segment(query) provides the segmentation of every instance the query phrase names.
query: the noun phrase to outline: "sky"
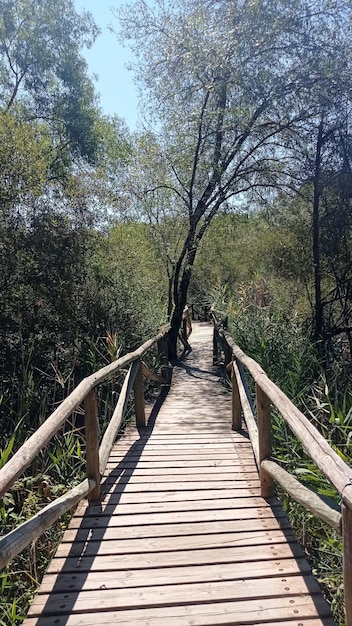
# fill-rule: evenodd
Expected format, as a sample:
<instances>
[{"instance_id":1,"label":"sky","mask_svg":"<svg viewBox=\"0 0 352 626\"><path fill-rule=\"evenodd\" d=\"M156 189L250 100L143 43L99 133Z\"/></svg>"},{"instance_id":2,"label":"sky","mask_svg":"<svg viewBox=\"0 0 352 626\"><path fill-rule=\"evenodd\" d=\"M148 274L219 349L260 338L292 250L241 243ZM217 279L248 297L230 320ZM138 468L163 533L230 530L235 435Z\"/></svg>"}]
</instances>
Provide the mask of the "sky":
<instances>
[{"instance_id":1,"label":"sky","mask_svg":"<svg viewBox=\"0 0 352 626\"><path fill-rule=\"evenodd\" d=\"M104 113L108 115L116 114L120 117L124 118L131 131L135 131L138 118L136 89L133 83L133 74L125 68L126 64L130 58L129 50L118 43L116 36L109 31L108 25L111 24L117 27L117 21L111 11L111 6L117 7L123 5L123 0L84 0L75 0L75 6L78 13L87 10L92 14L101 31L94 44L89 50L83 50L82 52L87 61L90 75L95 74L99 77L95 83L96 90L100 95L100 104Z\"/></svg>"}]
</instances>

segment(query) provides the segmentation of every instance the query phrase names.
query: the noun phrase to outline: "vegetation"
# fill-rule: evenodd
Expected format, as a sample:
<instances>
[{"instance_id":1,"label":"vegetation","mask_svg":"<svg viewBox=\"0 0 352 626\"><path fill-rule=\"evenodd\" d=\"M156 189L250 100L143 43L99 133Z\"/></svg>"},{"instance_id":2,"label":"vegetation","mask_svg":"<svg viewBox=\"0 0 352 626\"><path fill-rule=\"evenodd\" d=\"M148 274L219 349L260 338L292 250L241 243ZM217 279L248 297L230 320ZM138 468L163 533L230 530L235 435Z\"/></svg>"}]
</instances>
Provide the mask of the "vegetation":
<instances>
[{"instance_id":1,"label":"vegetation","mask_svg":"<svg viewBox=\"0 0 352 626\"><path fill-rule=\"evenodd\" d=\"M119 13L121 32L136 53L136 74L144 96L145 126L132 136L120 118L103 116L81 50L92 43L99 32L90 14L77 15L72 0L0 0L0 343L0 466L85 375L141 343L169 317L172 325L171 342L174 350L185 303L217 304L229 312L232 331L241 347L255 358L298 406L308 415L344 459L351 460L351 418L352 294L351 49L352 8L349 2L289 0L236 2L193 0L155 1L152 8L143 0L124 6ZM82 418L79 409L71 422L0 503L0 515L5 532L35 512L52 496L78 480L83 467ZM61 529L61 522L0 575L0 624L20 624L29 598ZM334 596L336 607L341 594L341 581L336 573L340 550L339 541L289 502L294 523L315 556L316 570ZM296 467L301 479L323 493L334 495L276 415L276 455L285 466ZM101 422L109 416L111 390L103 387L99 398Z\"/></svg>"},{"instance_id":2,"label":"vegetation","mask_svg":"<svg viewBox=\"0 0 352 626\"><path fill-rule=\"evenodd\" d=\"M315 271L316 339L323 335L319 233L324 157L327 151L331 154L330 141L344 151L340 165L345 164L348 147L346 132L346 111L351 79L351 61L348 31L351 23L351 6L347 3L313 2L308 5L304 2L201 2L197 0L177 0L167 4L160 0L152 8L143 0L121 9L122 36L130 42L136 56L136 73L143 90L150 119L160 129L148 146L146 168L149 175L141 180L138 196L149 200L163 191L185 220L186 228L174 259L172 275L173 307L170 336L175 350L178 330L186 301L196 255L206 231L221 208L233 209L241 203L246 192L268 193L271 189L300 189L311 178L314 187L309 186L314 227L312 243Z\"/></svg>"}]
</instances>

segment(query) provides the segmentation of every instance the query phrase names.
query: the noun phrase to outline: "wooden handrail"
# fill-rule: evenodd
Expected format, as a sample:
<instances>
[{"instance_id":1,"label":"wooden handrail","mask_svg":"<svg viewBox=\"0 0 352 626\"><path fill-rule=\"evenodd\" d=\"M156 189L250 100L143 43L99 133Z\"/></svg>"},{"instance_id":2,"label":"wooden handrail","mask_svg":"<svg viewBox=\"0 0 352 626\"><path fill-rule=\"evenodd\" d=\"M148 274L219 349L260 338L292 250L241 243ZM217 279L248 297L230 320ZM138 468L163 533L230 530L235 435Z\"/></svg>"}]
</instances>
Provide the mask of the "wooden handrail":
<instances>
[{"instance_id":1,"label":"wooden handrail","mask_svg":"<svg viewBox=\"0 0 352 626\"><path fill-rule=\"evenodd\" d=\"M0 539L0 568L5 567L8 562L28 546L32 541L36 539L46 530L51 526L64 514L76 505L79 501L88 496L91 491L95 489L96 485L94 480L85 479L84 481L60 497L51 502L38 513L9 533Z\"/></svg>"},{"instance_id":2,"label":"wooden handrail","mask_svg":"<svg viewBox=\"0 0 352 626\"><path fill-rule=\"evenodd\" d=\"M143 374L160 384L169 384L165 378L153 374L141 361L142 356L154 345L158 345L163 375L168 373L167 335L170 328L166 327L156 336L146 342L133 352L129 353L82 380L75 389L20 448L0 471L0 497L6 492L63 425L72 412L84 401L85 407L85 424L87 467L88 478L79 485L48 505L32 518L0 539L0 567L4 566L32 541L37 538L66 512L85 497L94 501L100 498L100 479L105 470L108 459L121 422L126 412L128 398L133 387L135 394L135 409L137 426L145 426L144 405ZM95 387L130 363L130 368L123 384L115 410L99 447L99 428Z\"/></svg>"},{"instance_id":3,"label":"wooden handrail","mask_svg":"<svg viewBox=\"0 0 352 626\"><path fill-rule=\"evenodd\" d=\"M223 350L226 370L232 370L233 390L233 425L238 424L238 398L240 401L260 474L261 492L262 497L270 497L273 492L273 480L279 483L290 496L307 509L343 535L343 568L345 599L346 625L352 626L352 597L349 591L352 587L352 469L343 461L319 432L278 386L271 381L265 372L256 361L244 353L224 327L223 320L213 314L214 332L214 345L213 350L214 360L219 358L219 343ZM279 465L271 460L271 428L270 403L275 406L285 421L302 444L306 451L325 476L335 488L342 498L342 515L337 509L336 504L332 505L319 495L303 485ZM239 370L244 365L256 383L258 424L256 424L250 401ZM233 360L228 364L230 350Z\"/></svg>"},{"instance_id":4,"label":"wooden handrail","mask_svg":"<svg viewBox=\"0 0 352 626\"><path fill-rule=\"evenodd\" d=\"M275 462L266 459L261 462L261 467L265 469L266 473L276 480L287 493L296 501L303 506L309 511L329 525L341 535L342 516L337 506L333 507L327 502L325 498L314 492L301 483L288 472Z\"/></svg>"},{"instance_id":5,"label":"wooden handrail","mask_svg":"<svg viewBox=\"0 0 352 626\"><path fill-rule=\"evenodd\" d=\"M64 424L67 419L84 400L90 391L100 383L106 380L107 378L128 365L133 361L141 358L153 345L163 338L167 331L164 331L146 342L136 350L120 358L91 375L83 379L74 390L47 419L38 429L21 447L5 465L0 471L0 498L10 488L15 481L24 471Z\"/></svg>"},{"instance_id":6,"label":"wooden handrail","mask_svg":"<svg viewBox=\"0 0 352 626\"><path fill-rule=\"evenodd\" d=\"M257 385L266 395L270 401L277 409L300 441L317 466L340 494L347 505L352 509L352 470L338 455L315 427L284 393L276 384L271 381L265 372L255 360L245 354L227 331L222 330L220 333L226 341L231 350L234 357L247 368Z\"/></svg>"}]
</instances>

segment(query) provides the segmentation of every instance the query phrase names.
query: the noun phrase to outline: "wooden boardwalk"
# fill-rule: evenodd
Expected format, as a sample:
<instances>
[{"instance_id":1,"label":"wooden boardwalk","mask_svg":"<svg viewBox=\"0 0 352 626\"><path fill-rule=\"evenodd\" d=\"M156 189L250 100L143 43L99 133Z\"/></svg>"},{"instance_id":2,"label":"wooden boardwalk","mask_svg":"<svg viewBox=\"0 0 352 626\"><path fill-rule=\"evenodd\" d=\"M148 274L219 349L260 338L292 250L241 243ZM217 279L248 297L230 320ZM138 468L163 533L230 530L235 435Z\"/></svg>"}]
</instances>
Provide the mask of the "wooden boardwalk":
<instances>
[{"instance_id":1,"label":"wooden boardwalk","mask_svg":"<svg viewBox=\"0 0 352 626\"><path fill-rule=\"evenodd\" d=\"M303 551L296 542L279 502L268 503L260 497L258 475L247 433L233 433L230 426L231 396L221 384L219 373L211 367L212 331L210 326L198 324L191 337L193 351L174 373L172 387L164 402L152 412L148 427L140 435L132 428L115 444L103 482L104 496L100 504L80 505L48 569L39 592L34 599L25 626L58 626L133 625L156 626L274 624L278 626L306 626L333 625L329 609L311 572Z\"/></svg>"}]
</instances>

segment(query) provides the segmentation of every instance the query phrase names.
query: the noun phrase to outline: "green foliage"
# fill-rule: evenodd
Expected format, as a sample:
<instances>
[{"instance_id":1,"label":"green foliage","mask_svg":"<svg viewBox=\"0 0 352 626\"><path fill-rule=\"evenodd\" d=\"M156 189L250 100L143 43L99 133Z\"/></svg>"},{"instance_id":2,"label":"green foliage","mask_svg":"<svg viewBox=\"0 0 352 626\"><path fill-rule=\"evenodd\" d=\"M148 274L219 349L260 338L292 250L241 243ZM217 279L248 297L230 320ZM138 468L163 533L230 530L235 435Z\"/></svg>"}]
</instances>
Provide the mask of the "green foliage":
<instances>
[{"instance_id":1,"label":"green foliage","mask_svg":"<svg viewBox=\"0 0 352 626\"><path fill-rule=\"evenodd\" d=\"M48 174L48 165L45 155L46 144L45 138L40 136L40 127L24 122L19 121L13 114L0 112L0 205L5 214L9 212L13 205L19 202L31 202L41 194ZM0 215L0 228L2 223L3 215Z\"/></svg>"},{"instance_id":2,"label":"green foliage","mask_svg":"<svg viewBox=\"0 0 352 626\"><path fill-rule=\"evenodd\" d=\"M90 14L86 13L79 17L71 0L37 0L33 1L1 0L0 7L0 74L2 85L1 106L7 111L17 102L25 109L35 111L38 115L49 114L55 94L55 100L60 93L61 102L74 94L71 90L75 88L77 60L83 62L78 50L84 45L91 46L98 32Z\"/></svg>"},{"instance_id":3,"label":"green foliage","mask_svg":"<svg viewBox=\"0 0 352 626\"><path fill-rule=\"evenodd\" d=\"M134 327L145 336L150 335L160 323L165 321L167 297L167 282L164 268L158 257L158 250L155 245L151 227L146 224L131 221L126 223L118 223L110 232L108 241L109 251L109 261L115 286L119 291L121 313L128 314L131 320L138 319L140 325ZM132 334L130 345L137 345ZM137 342L141 335L136 336Z\"/></svg>"}]
</instances>

